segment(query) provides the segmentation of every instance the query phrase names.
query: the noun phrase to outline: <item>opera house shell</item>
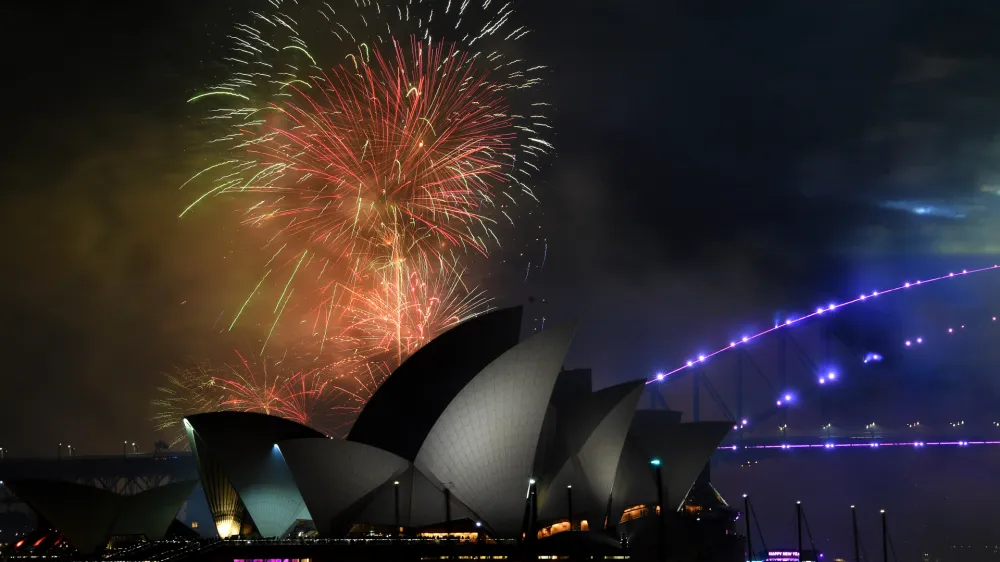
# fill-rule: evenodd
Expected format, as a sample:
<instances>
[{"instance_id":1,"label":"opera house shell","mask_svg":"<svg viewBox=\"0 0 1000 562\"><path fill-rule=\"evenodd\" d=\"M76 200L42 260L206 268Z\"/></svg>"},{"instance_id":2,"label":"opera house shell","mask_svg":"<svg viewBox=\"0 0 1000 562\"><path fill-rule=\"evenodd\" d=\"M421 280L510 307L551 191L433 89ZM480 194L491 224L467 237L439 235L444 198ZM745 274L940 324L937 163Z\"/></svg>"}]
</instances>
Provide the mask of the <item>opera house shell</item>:
<instances>
[{"instance_id":1,"label":"opera house shell","mask_svg":"<svg viewBox=\"0 0 1000 562\"><path fill-rule=\"evenodd\" d=\"M474 318L440 336L411 356L372 396L346 439L331 439L296 423L260 414L224 412L193 415L184 420L220 537L252 533L267 537L281 537L303 520L311 520L319 536L342 537L359 527L409 533L466 522L493 538L541 537L567 529L612 530L628 507L657 503L655 479L648 462L652 455L662 459L670 509L677 509L727 431L728 423L674 424L670 427L633 423L645 381L638 380L592 392L589 371L563 371L562 364L572 340L574 326L553 327L520 341L522 309L511 307Z\"/></svg>"},{"instance_id":2,"label":"opera house shell","mask_svg":"<svg viewBox=\"0 0 1000 562\"><path fill-rule=\"evenodd\" d=\"M544 539L570 529L614 533L617 525L638 506L665 504L668 510L679 510L689 490L726 433L729 423L673 424L646 423L637 408L645 381L632 381L593 392L589 370L565 371L562 366L573 337L574 326L554 327L520 340L522 309L496 310L463 323L430 342L406 360L372 396L346 439L333 439L295 422L262 414L229 412L194 414L183 420L218 536L282 537L310 522L320 537L337 538L356 532L414 535L466 531L470 536L498 539ZM45 516L82 550L93 546L125 520L120 514L138 504L118 499L94 498L101 507L84 526L74 514L55 515L59 507L33 503L54 513ZM667 498L658 498L656 476L666 481ZM21 483L18 494L34 495L30 483ZM649 470L653 456L662 460L661 470ZM147 534L158 536L160 518ZM144 519L132 516L135 526Z\"/></svg>"},{"instance_id":3,"label":"opera house shell","mask_svg":"<svg viewBox=\"0 0 1000 562\"><path fill-rule=\"evenodd\" d=\"M132 495L122 495L111 491L73 482L27 479L18 479L2 482L8 487L40 516L55 526L78 551L85 553L95 552L107 544L111 537L121 535L142 536L151 541L163 539L178 512L197 484L195 480L175 482Z\"/></svg>"}]
</instances>

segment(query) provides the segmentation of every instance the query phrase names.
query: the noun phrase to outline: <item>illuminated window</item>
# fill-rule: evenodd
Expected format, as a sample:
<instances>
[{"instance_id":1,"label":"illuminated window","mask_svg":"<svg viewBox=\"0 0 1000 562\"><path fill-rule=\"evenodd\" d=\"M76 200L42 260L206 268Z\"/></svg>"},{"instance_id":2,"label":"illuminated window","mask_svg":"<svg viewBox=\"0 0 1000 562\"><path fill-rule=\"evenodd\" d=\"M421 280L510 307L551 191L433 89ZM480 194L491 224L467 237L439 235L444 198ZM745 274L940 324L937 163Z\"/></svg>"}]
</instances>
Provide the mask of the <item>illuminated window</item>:
<instances>
[{"instance_id":1,"label":"illuminated window","mask_svg":"<svg viewBox=\"0 0 1000 562\"><path fill-rule=\"evenodd\" d=\"M641 504L625 509L619 523L623 523L653 514L653 509L643 504ZM660 512L659 506L655 506L655 514L659 516Z\"/></svg>"},{"instance_id":2,"label":"illuminated window","mask_svg":"<svg viewBox=\"0 0 1000 562\"><path fill-rule=\"evenodd\" d=\"M199 525L197 521L193 521L190 526L193 529L197 529Z\"/></svg>"},{"instance_id":3,"label":"illuminated window","mask_svg":"<svg viewBox=\"0 0 1000 562\"><path fill-rule=\"evenodd\" d=\"M539 530L536 537L540 539L564 532L570 531L570 524L568 520L562 520ZM575 528L584 531L589 531L589 524L587 520L581 520Z\"/></svg>"},{"instance_id":4,"label":"illuminated window","mask_svg":"<svg viewBox=\"0 0 1000 562\"><path fill-rule=\"evenodd\" d=\"M477 542L479 538L479 532L454 532L450 533L438 532L423 532L418 535L418 537L439 540L447 537L456 538L461 542Z\"/></svg>"}]
</instances>

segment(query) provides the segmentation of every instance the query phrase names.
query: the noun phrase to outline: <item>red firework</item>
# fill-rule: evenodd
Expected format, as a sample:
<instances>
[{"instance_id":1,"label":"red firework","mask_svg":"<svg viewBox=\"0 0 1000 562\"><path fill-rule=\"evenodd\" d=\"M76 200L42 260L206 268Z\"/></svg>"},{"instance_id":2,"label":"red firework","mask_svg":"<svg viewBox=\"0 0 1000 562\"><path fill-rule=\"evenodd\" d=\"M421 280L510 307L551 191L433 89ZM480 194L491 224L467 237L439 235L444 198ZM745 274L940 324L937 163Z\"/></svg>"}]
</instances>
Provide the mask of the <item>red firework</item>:
<instances>
[{"instance_id":1,"label":"red firework","mask_svg":"<svg viewBox=\"0 0 1000 562\"><path fill-rule=\"evenodd\" d=\"M493 185L507 180L513 157L508 151L514 133L500 84L492 82L470 56L442 43L432 47L413 39L409 51L394 42L389 56L364 50L349 56L348 64L305 80L292 80L284 86L291 100L270 103L267 108L278 113L255 128L241 128L243 137L235 150L253 156L255 174L249 181L225 189L266 196L251 211L247 221L256 225L284 218L283 233L303 236L336 257L364 256L379 266L426 252L437 254L443 246L464 246L486 253L489 226L484 207L493 206Z\"/></svg>"}]
</instances>

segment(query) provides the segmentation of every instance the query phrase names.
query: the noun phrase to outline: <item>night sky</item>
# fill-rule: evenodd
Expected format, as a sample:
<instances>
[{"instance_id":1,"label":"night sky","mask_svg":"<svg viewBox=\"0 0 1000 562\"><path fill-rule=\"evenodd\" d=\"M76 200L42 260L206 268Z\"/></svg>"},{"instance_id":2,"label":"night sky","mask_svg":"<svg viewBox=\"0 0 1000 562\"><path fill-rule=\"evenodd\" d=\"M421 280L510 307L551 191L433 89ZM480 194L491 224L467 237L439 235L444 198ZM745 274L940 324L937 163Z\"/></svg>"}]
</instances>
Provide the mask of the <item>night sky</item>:
<instances>
[{"instance_id":1,"label":"night sky","mask_svg":"<svg viewBox=\"0 0 1000 562\"><path fill-rule=\"evenodd\" d=\"M522 284L522 271L479 271L499 305L533 300L528 312L550 323L578 319L581 327L567 366L592 366L599 387L672 368L706 346L713 349L743 328L767 325L776 313L791 314L910 277L930 277L952 268L990 266L1000 253L994 217L1000 209L1000 4L991 1L753 2L538 0L521 4L520 17L537 31L525 44L531 57L553 68L544 95L553 103L558 154L537 184L549 246L545 269ZM231 15L220 3L155 1L112 8L92 1L57 7L27 1L7 13L6 58L0 223L7 254L0 303L5 314L0 445L19 455L53 455L56 442L73 443L81 453L115 452L122 439L152 443L151 402L163 373L186 360L219 353L216 318L244 295L260 273L245 259L246 235L228 210L210 208L185 220L176 219L193 194L177 188L205 162L207 133L185 100L211 77ZM981 454L976 461L901 463L895 469L916 487L898 486L879 499L890 510L898 504L899 542L933 520L908 553L930 546L1000 543L1000 534L969 522L993 518L995 455ZM792 502L792 495L810 493L813 503L874 494L866 463L847 463L841 467L771 463L774 468L747 481L731 468L720 469L720 488L735 501L746 488ZM992 277L961 288L941 289L913 310L893 304L895 317L947 322L999 305ZM975 365L945 371L950 379L968 375L970 386L952 385L945 420L975 404L977 418L990 419L987 405L997 398L994 353L988 342L963 352ZM911 372L901 359L889 383L847 400L900 420L929 401L918 392L888 392ZM779 542L792 545L793 506L771 524ZM814 528L827 527L844 546L843 512L811 520ZM879 479L894 480L901 475L888 465L878 468ZM971 489L943 490L949 480ZM872 529L867 550L879 549Z\"/></svg>"}]
</instances>

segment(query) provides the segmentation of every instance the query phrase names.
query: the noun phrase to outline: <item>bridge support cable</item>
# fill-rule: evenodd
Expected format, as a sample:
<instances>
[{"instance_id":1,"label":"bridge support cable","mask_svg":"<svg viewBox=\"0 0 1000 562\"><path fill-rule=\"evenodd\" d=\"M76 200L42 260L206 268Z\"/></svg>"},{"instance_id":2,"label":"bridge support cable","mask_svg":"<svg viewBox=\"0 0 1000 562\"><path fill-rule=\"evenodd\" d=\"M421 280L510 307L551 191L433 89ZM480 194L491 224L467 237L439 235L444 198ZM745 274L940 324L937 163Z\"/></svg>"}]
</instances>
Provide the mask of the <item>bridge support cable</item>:
<instances>
[{"instance_id":1,"label":"bridge support cable","mask_svg":"<svg viewBox=\"0 0 1000 562\"><path fill-rule=\"evenodd\" d=\"M818 372L819 368L806 351L802 347L790 332L786 336L786 340L791 343L792 348L798 358L804 363L806 367L810 369L814 372ZM786 383L787 385L787 378Z\"/></svg>"},{"instance_id":2,"label":"bridge support cable","mask_svg":"<svg viewBox=\"0 0 1000 562\"><path fill-rule=\"evenodd\" d=\"M742 421L744 417L744 398L743 394L744 388L743 389L744 380L743 382L744 374L744 355L741 351L737 357L737 406L737 414L736 419Z\"/></svg>"},{"instance_id":3,"label":"bridge support cable","mask_svg":"<svg viewBox=\"0 0 1000 562\"><path fill-rule=\"evenodd\" d=\"M771 393L776 394L777 392L761 368L749 353L745 350L741 350L741 353L754 369L753 369L764 382L767 386Z\"/></svg>"},{"instance_id":4,"label":"bridge support cable","mask_svg":"<svg viewBox=\"0 0 1000 562\"><path fill-rule=\"evenodd\" d=\"M741 349L739 353L753 369L760 379L762 379L772 395L778 395L777 391L763 371L751 355L746 350ZM754 417L752 420L754 424L767 418L774 414L777 408L769 408L766 413L760 414Z\"/></svg>"},{"instance_id":5,"label":"bridge support cable","mask_svg":"<svg viewBox=\"0 0 1000 562\"><path fill-rule=\"evenodd\" d=\"M670 409L667 401L665 397L665 392L659 389L665 389L667 385L651 385L649 396L650 398L650 407L654 410L668 410Z\"/></svg>"},{"instance_id":6,"label":"bridge support cable","mask_svg":"<svg viewBox=\"0 0 1000 562\"><path fill-rule=\"evenodd\" d=\"M775 387L770 381L764 372L750 354L745 350L741 350L741 353L753 368L754 372L763 380L769 390L773 394L777 394Z\"/></svg>"},{"instance_id":7,"label":"bridge support cable","mask_svg":"<svg viewBox=\"0 0 1000 562\"><path fill-rule=\"evenodd\" d=\"M871 560L868 554L863 541L859 534L858 539L858 543L860 547L860 560L866 561Z\"/></svg>"},{"instance_id":8,"label":"bridge support cable","mask_svg":"<svg viewBox=\"0 0 1000 562\"><path fill-rule=\"evenodd\" d=\"M899 562L899 560L896 556L896 547L892 543L892 534L887 532L886 534L886 538L889 539L889 551L892 555L892 562Z\"/></svg>"},{"instance_id":9,"label":"bridge support cable","mask_svg":"<svg viewBox=\"0 0 1000 562\"><path fill-rule=\"evenodd\" d=\"M692 400L693 404L692 413L693 422L700 422L700 391L702 375L702 368L697 368L693 370L692 383Z\"/></svg>"},{"instance_id":10,"label":"bridge support cable","mask_svg":"<svg viewBox=\"0 0 1000 562\"><path fill-rule=\"evenodd\" d=\"M780 350L779 373L780 378L781 392L785 392L788 387L787 342L790 336L789 330L782 330ZM787 425L787 408L783 408L779 410L780 425Z\"/></svg>"},{"instance_id":11,"label":"bridge support cable","mask_svg":"<svg viewBox=\"0 0 1000 562\"><path fill-rule=\"evenodd\" d=\"M761 546L763 553L768 551L764 537L761 529L759 523L759 519L753 507L752 503L748 500L747 504L749 507L750 514L752 514L754 525L756 527L760 541Z\"/></svg>"},{"instance_id":12,"label":"bridge support cable","mask_svg":"<svg viewBox=\"0 0 1000 562\"><path fill-rule=\"evenodd\" d=\"M810 547L813 552L816 552L816 548L813 536L811 532L807 517L803 508L802 513L802 519L806 532L806 534L809 540Z\"/></svg>"},{"instance_id":13,"label":"bridge support cable","mask_svg":"<svg viewBox=\"0 0 1000 562\"><path fill-rule=\"evenodd\" d=\"M720 394L711 382L709 378L705 375L702 379L704 385L709 394L720 409L728 421L736 421L732 413L722 398Z\"/></svg>"}]
</instances>

